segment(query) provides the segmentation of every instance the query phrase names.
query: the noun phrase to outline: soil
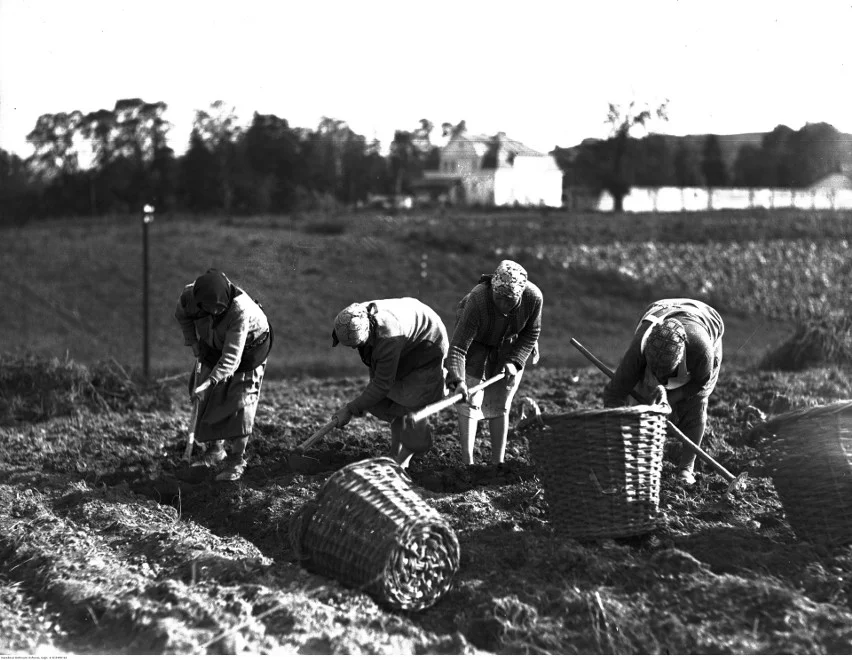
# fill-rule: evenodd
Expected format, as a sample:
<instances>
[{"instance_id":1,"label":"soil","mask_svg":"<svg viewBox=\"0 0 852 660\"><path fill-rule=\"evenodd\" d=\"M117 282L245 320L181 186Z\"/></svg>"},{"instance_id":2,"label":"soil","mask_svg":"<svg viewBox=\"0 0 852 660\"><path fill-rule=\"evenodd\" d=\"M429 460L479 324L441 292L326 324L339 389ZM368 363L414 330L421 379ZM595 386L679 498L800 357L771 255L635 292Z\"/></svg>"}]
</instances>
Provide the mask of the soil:
<instances>
[{"instance_id":1,"label":"soil","mask_svg":"<svg viewBox=\"0 0 852 660\"><path fill-rule=\"evenodd\" d=\"M763 437L751 430L761 416L847 398L851 381L843 370L817 370L793 374L728 369L711 401L706 447L731 473L749 475L743 490L726 494L727 481L700 464L695 486L680 486L673 477L679 444L671 437L666 445L658 528L639 537L587 540L570 538L553 528L546 496L528 449L536 424L518 428L520 406L513 412L506 466L492 469L487 430L480 428L474 469L462 467L453 411L433 416L434 448L413 460L409 473L418 491L453 527L461 544L461 564L450 592L431 608L415 613L389 611L365 594L302 569L287 540L290 515L312 498L333 471L354 461L389 452L389 428L368 415L332 432L307 453L318 460L312 474L293 472L287 456L365 385L363 378L277 380L265 383L243 480L232 483L213 481L213 472L183 463L189 402L158 410L96 413L85 410L39 423L0 427L0 654L19 653L379 653L852 653L852 551L849 546L826 546L800 537L790 525L769 473ZM591 368L578 370L534 369L527 374L516 399L531 397L545 414L599 407L604 377Z\"/></svg>"}]
</instances>

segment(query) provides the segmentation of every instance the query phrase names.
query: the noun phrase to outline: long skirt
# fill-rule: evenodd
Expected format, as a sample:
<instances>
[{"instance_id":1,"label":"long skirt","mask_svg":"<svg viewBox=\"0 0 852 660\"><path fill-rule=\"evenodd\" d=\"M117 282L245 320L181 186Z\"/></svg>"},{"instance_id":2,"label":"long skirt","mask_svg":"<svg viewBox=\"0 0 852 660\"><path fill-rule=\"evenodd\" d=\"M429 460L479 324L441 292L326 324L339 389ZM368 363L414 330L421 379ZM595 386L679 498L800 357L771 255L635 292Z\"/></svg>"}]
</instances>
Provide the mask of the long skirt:
<instances>
[{"instance_id":1,"label":"long skirt","mask_svg":"<svg viewBox=\"0 0 852 660\"><path fill-rule=\"evenodd\" d=\"M228 440L251 435L266 365L265 361L252 371L234 373L232 377L218 383L208 391L202 399L196 435L198 442L207 442L217 440ZM212 370L203 365L198 382L202 382Z\"/></svg>"}]
</instances>

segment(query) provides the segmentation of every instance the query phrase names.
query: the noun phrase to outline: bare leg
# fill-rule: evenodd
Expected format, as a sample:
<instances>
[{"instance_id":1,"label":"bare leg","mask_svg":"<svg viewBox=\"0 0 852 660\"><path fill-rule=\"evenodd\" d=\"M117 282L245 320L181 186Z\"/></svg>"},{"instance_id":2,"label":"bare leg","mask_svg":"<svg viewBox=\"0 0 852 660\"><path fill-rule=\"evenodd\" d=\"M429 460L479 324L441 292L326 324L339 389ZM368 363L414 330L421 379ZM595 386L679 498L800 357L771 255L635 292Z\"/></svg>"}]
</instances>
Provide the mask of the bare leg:
<instances>
[{"instance_id":1,"label":"bare leg","mask_svg":"<svg viewBox=\"0 0 852 660\"><path fill-rule=\"evenodd\" d=\"M478 420L467 417L462 415L458 415L458 421L459 435L462 452L462 458L465 465L473 465L474 461L473 454L475 438L478 424Z\"/></svg>"},{"instance_id":2,"label":"bare leg","mask_svg":"<svg viewBox=\"0 0 852 660\"><path fill-rule=\"evenodd\" d=\"M509 425L509 413L507 412L499 417L489 419L489 429L491 438L492 454L492 464L502 464L504 461Z\"/></svg>"}]
</instances>

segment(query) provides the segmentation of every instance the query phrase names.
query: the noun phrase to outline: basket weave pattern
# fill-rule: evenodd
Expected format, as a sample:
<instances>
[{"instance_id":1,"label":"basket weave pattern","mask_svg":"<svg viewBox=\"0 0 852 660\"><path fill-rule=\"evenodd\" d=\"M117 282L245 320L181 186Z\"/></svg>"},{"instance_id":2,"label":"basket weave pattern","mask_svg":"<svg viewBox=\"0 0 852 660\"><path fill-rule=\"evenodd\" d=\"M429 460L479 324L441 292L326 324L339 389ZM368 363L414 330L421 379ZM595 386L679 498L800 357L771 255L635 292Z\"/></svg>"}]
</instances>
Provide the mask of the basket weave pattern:
<instances>
[{"instance_id":1,"label":"basket weave pattern","mask_svg":"<svg viewBox=\"0 0 852 660\"><path fill-rule=\"evenodd\" d=\"M768 462L772 478L790 525L800 538L830 545L852 543L852 401L846 400L832 404L785 413L770 420L767 425L773 432L768 447Z\"/></svg>"},{"instance_id":2,"label":"basket weave pattern","mask_svg":"<svg viewBox=\"0 0 852 660\"><path fill-rule=\"evenodd\" d=\"M291 520L289 535L294 552L308 570L336 579L347 586L362 589L384 604L394 609L417 611L429 607L448 591L459 566L460 549L456 534L439 513L412 490L410 479L392 458L382 457L353 463L334 473L322 487L313 501L298 511Z\"/></svg>"},{"instance_id":3,"label":"basket weave pattern","mask_svg":"<svg viewBox=\"0 0 852 660\"><path fill-rule=\"evenodd\" d=\"M666 438L666 407L636 406L582 411L542 416L543 428L531 432L530 447L549 507L551 519L557 530L577 538L615 538L635 535L653 530L658 524L663 449Z\"/></svg>"}]
</instances>

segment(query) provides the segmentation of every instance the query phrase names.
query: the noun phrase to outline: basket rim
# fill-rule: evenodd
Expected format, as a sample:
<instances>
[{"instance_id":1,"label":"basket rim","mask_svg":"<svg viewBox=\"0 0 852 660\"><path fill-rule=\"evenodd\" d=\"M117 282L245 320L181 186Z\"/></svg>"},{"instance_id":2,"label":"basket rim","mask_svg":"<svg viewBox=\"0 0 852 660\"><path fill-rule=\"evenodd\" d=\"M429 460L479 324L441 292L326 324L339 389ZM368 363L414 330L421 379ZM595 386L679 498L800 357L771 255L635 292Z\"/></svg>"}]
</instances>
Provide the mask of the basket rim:
<instances>
[{"instance_id":1,"label":"basket rim","mask_svg":"<svg viewBox=\"0 0 852 660\"><path fill-rule=\"evenodd\" d=\"M575 418L615 416L620 415L625 415L638 416L644 414L655 414L667 416L671 410L666 406L640 405L633 406L625 406L606 408L582 409L557 413L541 414L541 420L545 422L552 420L558 420Z\"/></svg>"},{"instance_id":2,"label":"basket rim","mask_svg":"<svg viewBox=\"0 0 852 660\"><path fill-rule=\"evenodd\" d=\"M781 413L769 419L761 425L754 428L757 429L763 428L768 431L775 431L779 426L792 422L806 421L817 417L835 415L845 412L852 407L852 399L845 399L827 404L807 407Z\"/></svg>"}]
</instances>

